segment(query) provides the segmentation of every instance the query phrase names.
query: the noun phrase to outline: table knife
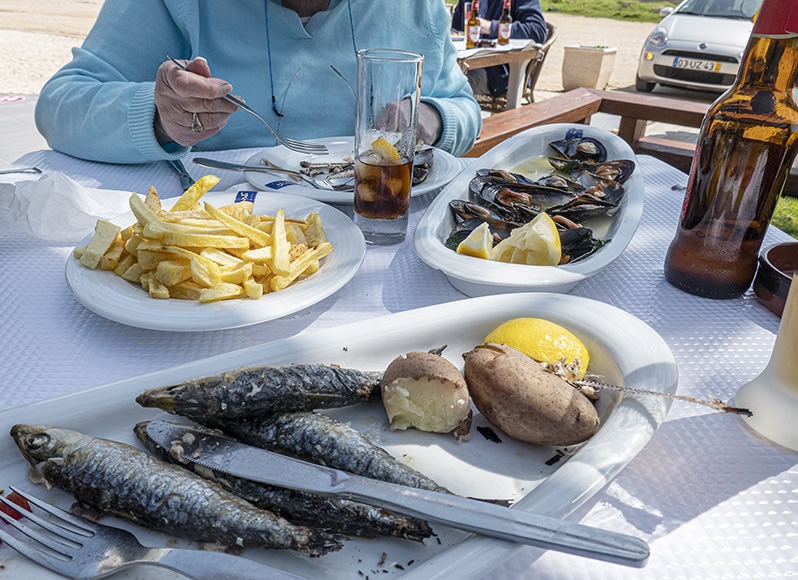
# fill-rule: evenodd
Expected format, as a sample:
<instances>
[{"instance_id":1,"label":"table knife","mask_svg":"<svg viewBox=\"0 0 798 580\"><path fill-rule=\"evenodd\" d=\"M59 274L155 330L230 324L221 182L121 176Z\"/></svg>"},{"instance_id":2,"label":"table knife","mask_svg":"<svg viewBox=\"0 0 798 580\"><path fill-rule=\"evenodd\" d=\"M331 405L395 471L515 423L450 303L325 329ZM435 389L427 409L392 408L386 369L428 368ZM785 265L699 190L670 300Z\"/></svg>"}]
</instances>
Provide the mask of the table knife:
<instances>
[{"instance_id":1,"label":"table knife","mask_svg":"<svg viewBox=\"0 0 798 580\"><path fill-rule=\"evenodd\" d=\"M167 160L167 162L177 174L179 178L181 186L184 191L190 188L195 182L195 181L188 172L183 163L179 160Z\"/></svg>"},{"instance_id":2,"label":"table knife","mask_svg":"<svg viewBox=\"0 0 798 580\"><path fill-rule=\"evenodd\" d=\"M168 450L180 445L182 460L237 477L266 484L357 501L421 519L438 522L460 529L492 537L634 567L644 567L649 555L649 546L642 540L632 536L604 530L455 495L429 491L384 482L321 466L244 444L224 436L215 436L189 426L157 420L149 422L146 429L149 437Z\"/></svg>"}]
</instances>

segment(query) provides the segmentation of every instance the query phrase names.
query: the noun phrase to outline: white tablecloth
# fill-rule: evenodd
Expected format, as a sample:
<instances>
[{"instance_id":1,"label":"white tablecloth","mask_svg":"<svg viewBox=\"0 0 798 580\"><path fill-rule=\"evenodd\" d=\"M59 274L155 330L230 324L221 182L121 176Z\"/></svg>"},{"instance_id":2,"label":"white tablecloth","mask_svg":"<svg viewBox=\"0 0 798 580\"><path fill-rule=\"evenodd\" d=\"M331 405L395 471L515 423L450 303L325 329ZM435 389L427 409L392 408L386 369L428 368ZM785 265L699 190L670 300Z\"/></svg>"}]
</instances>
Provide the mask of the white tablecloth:
<instances>
[{"instance_id":1,"label":"white tablecloth","mask_svg":"<svg viewBox=\"0 0 798 580\"><path fill-rule=\"evenodd\" d=\"M484 572L490 579L541 578L669 578L723 579L796 577L798 571L798 455L768 442L747 428L739 417L720 415L699 405L677 402L649 444L607 488L590 503L582 523L641 536L651 544L651 558L647 567L637 570L524 547L497 569ZM76 302L64 282L64 265L71 248L54 246L23 236L0 232L0 378L0 409L23 405L304 331L309 332L380 315L464 298L442 275L423 264L414 253L411 236L401 246L369 248L362 269L346 287L317 305L285 318L237 330L196 333L172 333L142 330L102 319ZM576 287L572 294L598 299L634 314L658 331L671 348L679 367L679 394L732 400L738 387L758 374L768 361L780 320L758 303L752 292L737 300L715 301L692 296L674 289L663 279L662 262L677 222L686 176L652 157L640 157L640 170L645 174L646 206L639 230L624 254L604 271ZM49 151L29 153L17 163L65 172L79 182L93 187L144 192L153 183L165 197L181 192L177 179L165 163L126 167L88 163ZM411 233L432 195L413 199L410 221ZM252 155L251 149L217 154L220 159L243 161ZM224 174L220 189L242 181L239 174ZM788 238L772 227L765 244ZM205 172L187 162L188 169L196 177Z\"/></svg>"}]
</instances>

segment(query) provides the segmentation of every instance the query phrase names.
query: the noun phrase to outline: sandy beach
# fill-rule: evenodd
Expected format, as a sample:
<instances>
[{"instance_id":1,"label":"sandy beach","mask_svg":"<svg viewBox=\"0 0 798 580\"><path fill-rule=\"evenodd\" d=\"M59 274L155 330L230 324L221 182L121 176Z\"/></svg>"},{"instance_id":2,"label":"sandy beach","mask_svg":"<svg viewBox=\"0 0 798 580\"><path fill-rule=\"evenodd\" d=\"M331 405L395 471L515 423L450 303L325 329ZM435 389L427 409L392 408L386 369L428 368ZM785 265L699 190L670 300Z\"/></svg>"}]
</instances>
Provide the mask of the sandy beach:
<instances>
[{"instance_id":1,"label":"sandy beach","mask_svg":"<svg viewBox=\"0 0 798 580\"><path fill-rule=\"evenodd\" d=\"M37 95L45 81L71 58L71 49L79 45L92 26L104 0L0 0L0 52L3 56L3 65L0 69L0 95ZM546 60L537 87L543 97L549 92L562 92L561 72L564 46L577 44L618 47L618 51L609 85L610 90L633 86L639 53L645 39L654 27L652 23L636 23L567 15L550 12L544 16L558 29L558 38ZM659 8L652 4L653 11Z\"/></svg>"}]
</instances>

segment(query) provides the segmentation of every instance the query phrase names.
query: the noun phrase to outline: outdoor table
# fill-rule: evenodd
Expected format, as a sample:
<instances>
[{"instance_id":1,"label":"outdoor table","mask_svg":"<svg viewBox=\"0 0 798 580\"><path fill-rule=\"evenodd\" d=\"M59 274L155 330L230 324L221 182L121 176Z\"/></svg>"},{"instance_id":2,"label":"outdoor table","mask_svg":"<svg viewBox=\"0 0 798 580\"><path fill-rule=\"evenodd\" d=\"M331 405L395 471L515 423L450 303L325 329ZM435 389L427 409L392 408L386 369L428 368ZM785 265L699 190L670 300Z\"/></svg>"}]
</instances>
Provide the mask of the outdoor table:
<instances>
[{"instance_id":1,"label":"outdoor table","mask_svg":"<svg viewBox=\"0 0 798 580\"><path fill-rule=\"evenodd\" d=\"M508 64L509 72L507 99L507 109L512 109L521 106L521 101L524 95L524 85L526 81L526 73L529 63L540 55L541 44L525 39L510 39L509 45L498 45L494 47L465 49L465 40L455 40L455 45L458 49L458 62L464 74L471 70L504 64Z\"/></svg>"},{"instance_id":2,"label":"outdoor table","mask_svg":"<svg viewBox=\"0 0 798 580\"><path fill-rule=\"evenodd\" d=\"M447 577L522 578L659 578L771 578L792 576L798 568L798 454L772 444L751 431L738 416L720 414L702 406L676 401L652 440L606 488L598 492L580 513L583 523L640 537L650 542L651 558L646 568L634 569L503 542L497 549L506 557L502 566L485 569L475 563L449 572ZM93 314L74 299L64 281L64 266L73 248L37 241L25 235L0 232L0 353L0 410L29 404L302 332L308 333L377 316L466 298L449 284L444 275L421 262L413 248L413 229L435 193L412 200L408 239L397 246L369 247L363 265L352 281L334 295L294 315L240 329L193 333L156 332L122 325ZM712 395L730 403L739 387L760 373L768 361L780 320L757 301L751 290L737 300L710 300L689 295L670 286L663 277L663 257L676 227L687 176L653 157L641 156L638 164L645 181L645 208L639 229L625 252L604 270L580 284L570 293L612 304L642 319L661 335L672 351L679 369L679 394L705 399ZM177 179L165 162L136 166L107 165L82 161L50 151L29 153L16 162L19 166L36 165L47 171L62 171L86 186L144 192L151 183L164 194L181 192ZM220 159L245 162L257 149L214 153ZM218 191L242 182L240 174L222 172ZM783 232L771 227L764 244L790 239ZM205 173L187 160L186 165L195 178ZM5 183L24 176L0 176Z\"/></svg>"}]
</instances>

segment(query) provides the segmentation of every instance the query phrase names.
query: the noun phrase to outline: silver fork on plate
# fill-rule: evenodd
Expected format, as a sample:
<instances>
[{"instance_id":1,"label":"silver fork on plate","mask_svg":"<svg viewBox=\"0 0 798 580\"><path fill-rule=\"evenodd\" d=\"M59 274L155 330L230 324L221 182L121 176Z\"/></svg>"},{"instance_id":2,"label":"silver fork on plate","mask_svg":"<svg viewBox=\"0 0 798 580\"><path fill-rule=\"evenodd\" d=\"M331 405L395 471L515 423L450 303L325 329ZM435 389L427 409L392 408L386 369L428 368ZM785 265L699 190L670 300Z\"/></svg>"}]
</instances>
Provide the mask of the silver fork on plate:
<instances>
[{"instance_id":1,"label":"silver fork on plate","mask_svg":"<svg viewBox=\"0 0 798 580\"><path fill-rule=\"evenodd\" d=\"M296 171L281 168L270 164L266 165L250 165L234 163L200 157L192 159L194 163L205 167L217 169L261 172L266 173L280 173L296 177L303 180L314 188L332 191L353 191L353 178L342 179L339 183L334 183L328 179L322 178L314 178Z\"/></svg>"},{"instance_id":2,"label":"silver fork on plate","mask_svg":"<svg viewBox=\"0 0 798 580\"><path fill-rule=\"evenodd\" d=\"M24 517L19 521L0 511L0 517L20 532L13 534L0 527L0 540L36 563L69 578L78 579L93 579L105 577L132 566L151 565L171 569L192 578L263 579L296 580L302 577L243 558L226 553L187 549L144 547L129 531L90 522L73 515L13 486L8 487L53 517L41 517L0 495L0 501Z\"/></svg>"},{"instance_id":3,"label":"silver fork on plate","mask_svg":"<svg viewBox=\"0 0 798 580\"><path fill-rule=\"evenodd\" d=\"M236 105L241 109L254 116L264 124L277 141L289 149L302 153L315 154L328 154L328 148L324 145L305 141L297 140L282 136L279 132L275 131L267 121L263 117L241 100L232 95L227 94L223 98ZM187 70L185 66L167 54L167 59L175 64L184 71Z\"/></svg>"}]
</instances>

